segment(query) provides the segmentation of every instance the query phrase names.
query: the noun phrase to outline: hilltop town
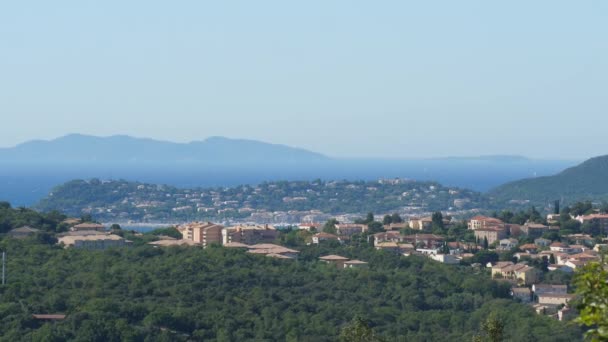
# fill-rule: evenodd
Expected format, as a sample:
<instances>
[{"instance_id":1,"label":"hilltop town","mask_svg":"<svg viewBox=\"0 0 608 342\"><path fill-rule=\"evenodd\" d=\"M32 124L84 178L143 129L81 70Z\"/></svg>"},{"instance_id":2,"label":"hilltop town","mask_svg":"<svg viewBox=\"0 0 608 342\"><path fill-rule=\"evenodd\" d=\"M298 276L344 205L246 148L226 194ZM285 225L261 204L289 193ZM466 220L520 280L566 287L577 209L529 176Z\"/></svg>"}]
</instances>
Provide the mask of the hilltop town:
<instances>
[{"instance_id":1,"label":"hilltop town","mask_svg":"<svg viewBox=\"0 0 608 342\"><path fill-rule=\"evenodd\" d=\"M251 186L246 185L230 188L206 188L184 189L161 185L154 185L123 181L102 181L96 179L87 181L72 181L56 188L36 206L39 210L58 210L74 216L90 214L99 220L109 222L183 222L197 220L209 220L227 223L293 224L301 222L321 222L337 216L340 221L350 221L369 212L397 212L404 216L429 214L434 211L444 211L454 215L465 215L486 207L488 200L479 193L469 190L443 186L433 182L419 182L403 179L382 179L375 181L350 181L272 182Z\"/></svg>"}]
</instances>

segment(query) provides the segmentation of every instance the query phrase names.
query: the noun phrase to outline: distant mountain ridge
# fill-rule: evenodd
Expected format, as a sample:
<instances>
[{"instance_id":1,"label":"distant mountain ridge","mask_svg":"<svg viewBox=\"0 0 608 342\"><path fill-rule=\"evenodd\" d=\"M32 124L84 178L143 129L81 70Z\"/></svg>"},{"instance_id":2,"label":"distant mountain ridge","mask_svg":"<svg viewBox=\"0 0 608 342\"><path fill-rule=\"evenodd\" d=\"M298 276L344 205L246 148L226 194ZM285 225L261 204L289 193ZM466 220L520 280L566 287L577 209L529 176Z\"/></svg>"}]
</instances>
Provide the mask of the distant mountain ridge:
<instances>
[{"instance_id":1,"label":"distant mountain ridge","mask_svg":"<svg viewBox=\"0 0 608 342\"><path fill-rule=\"evenodd\" d=\"M11 148L0 148L0 161L14 163L172 163L235 164L241 164L250 162L281 163L292 163L330 160L326 156L303 149L251 140L233 139L222 137L211 137L201 141L195 141L188 143L177 143L144 138L136 138L124 135L117 135L106 137L101 137L77 134L71 134L52 140L36 140L24 143Z\"/></svg>"},{"instance_id":2,"label":"distant mountain ridge","mask_svg":"<svg viewBox=\"0 0 608 342\"><path fill-rule=\"evenodd\" d=\"M519 200L528 200L533 203L546 203L556 200L563 200L569 203L580 200L608 200L608 155L592 158L576 166L567 169L553 176L546 176L542 177L525 179L508 183L498 187L490 191L489 195L500 201Z\"/></svg>"}]
</instances>

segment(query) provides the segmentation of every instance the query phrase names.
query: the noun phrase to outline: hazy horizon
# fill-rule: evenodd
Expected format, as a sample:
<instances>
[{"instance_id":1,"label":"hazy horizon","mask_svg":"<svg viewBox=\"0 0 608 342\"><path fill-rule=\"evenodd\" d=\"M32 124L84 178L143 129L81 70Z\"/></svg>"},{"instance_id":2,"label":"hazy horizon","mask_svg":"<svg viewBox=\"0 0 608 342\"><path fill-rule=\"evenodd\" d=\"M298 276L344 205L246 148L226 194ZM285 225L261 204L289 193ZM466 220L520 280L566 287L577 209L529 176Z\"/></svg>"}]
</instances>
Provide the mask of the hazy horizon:
<instances>
[{"instance_id":1,"label":"hazy horizon","mask_svg":"<svg viewBox=\"0 0 608 342\"><path fill-rule=\"evenodd\" d=\"M579 158L536 158L524 155L508 154L463 155L430 156L422 157L396 157L358 156L338 156L327 154L321 151L305 149L309 152L318 153L326 157L334 159L355 160L363 160L367 159L374 160L423 160L459 158L465 159L470 158L521 158L537 160L583 161ZM68 134L48 139L32 139L21 142L11 146L0 146L0 149L9 149L17 147L23 144L40 141L50 142L71 136L77 136L99 138L126 137L137 139L147 140L166 143L177 144L186 144L204 141L208 139L218 138L234 140L239 140L259 142L279 145L299 149L304 149L300 146L278 143L272 143L267 141L250 139L245 139L237 137L216 136L210 136L195 140L175 141L163 139L159 139L152 137L142 137L125 134L99 135L93 135L78 133L68 133Z\"/></svg>"},{"instance_id":2,"label":"hazy horizon","mask_svg":"<svg viewBox=\"0 0 608 342\"><path fill-rule=\"evenodd\" d=\"M404 159L461 156L516 155L544 159L579 159L608 154L604 128L608 122L604 80L608 79L607 2L584 2L550 1L495 3L478 0L438 3L389 1L378 3L351 1L311 1L299 4L273 1L232 4L188 1L178 4L146 1L110 2L8 2L0 10L0 73L0 111L5 119L0 128L0 146L9 147L34 139L51 139L74 132L102 136L121 134L183 143L215 136L255 140L298 147L334 157Z\"/></svg>"}]
</instances>

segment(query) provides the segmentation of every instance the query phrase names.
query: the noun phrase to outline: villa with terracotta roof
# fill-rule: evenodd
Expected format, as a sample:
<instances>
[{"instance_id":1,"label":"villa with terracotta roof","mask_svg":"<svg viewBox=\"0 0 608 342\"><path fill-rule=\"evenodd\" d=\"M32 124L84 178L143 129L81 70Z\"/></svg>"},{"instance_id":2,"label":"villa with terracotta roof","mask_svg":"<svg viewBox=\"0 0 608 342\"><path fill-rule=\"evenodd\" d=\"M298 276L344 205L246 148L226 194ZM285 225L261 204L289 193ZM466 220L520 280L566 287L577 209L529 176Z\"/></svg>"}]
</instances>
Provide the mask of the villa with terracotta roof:
<instances>
[{"instance_id":1,"label":"villa with terracotta roof","mask_svg":"<svg viewBox=\"0 0 608 342\"><path fill-rule=\"evenodd\" d=\"M252 254L263 255L280 255L285 256L290 258L294 258L298 255L299 251L282 246L274 244L269 244L263 243L261 244L257 244L248 246L248 253Z\"/></svg>"},{"instance_id":2,"label":"villa with terracotta roof","mask_svg":"<svg viewBox=\"0 0 608 342\"><path fill-rule=\"evenodd\" d=\"M502 220L495 218L483 216L475 216L468 221L468 229L473 230L488 228L504 228L505 223Z\"/></svg>"},{"instance_id":3,"label":"villa with terracotta roof","mask_svg":"<svg viewBox=\"0 0 608 342\"><path fill-rule=\"evenodd\" d=\"M7 234L7 236L18 239L23 239L31 236L34 235L40 231L39 229L34 228L27 226L22 226L24 227L17 228L10 230Z\"/></svg>"},{"instance_id":4,"label":"villa with terracotta roof","mask_svg":"<svg viewBox=\"0 0 608 342\"><path fill-rule=\"evenodd\" d=\"M87 223L89 222L85 223L78 224L70 228L71 231L98 231L102 232L106 230L105 226L100 224L94 223Z\"/></svg>"},{"instance_id":5,"label":"villa with terracotta roof","mask_svg":"<svg viewBox=\"0 0 608 342\"><path fill-rule=\"evenodd\" d=\"M474 233L477 240L481 242L487 239L488 244L491 244L502 239L506 238L507 234L505 228L479 228L474 230Z\"/></svg>"},{"instance_id":6,"label":"villa with terracotta roof","mask_svg":"<svg viewBox=\"0 0 608 342\"><path fill-rule=\"evenodd\" d=\"M101 249L105 249L113 247L122 247L127 245L127 241L123 238L117 235L111 234L102 234L100 235L69 235L63 236L58 238L58 244L62 244L65 248L70 247L85 249L97 250Z\"/></svg>"},{"instance_id":7,"label":"villa with terracotta roof","mask_svg":"<svg viewBox=\"0 0 608 342\"><path fill-rule=\"evenodd\" d=\"M575 295L571 294L561 294L549 293L545 293L543 294L537 295L538 299L538 303L542 305L549 305L554 306L563 305L567 305L569 301L573 299Z\"/></svg>"},{"instance_id":8,"label":"villa with terracotta roof","mask_svg":"<svg viewBox=\"0 0 608 342\"><path fill-rule=\"evenodd\" d=\"M333 234L322 232L321 232L314 235L313 235L312 239L312 243L314 244L318 244L323 241L338 241L339 237Z\"/></svg>"},{"instance_id":9,"label":"villa with terracotta roof","mask_svg":"<svg viewBox=\"0 0 608 342\"><path fill-rule=\"evenodd\" d=\"M571 250L570 249L569 245L566 244L561 242L556 241L556 242L551 243L550 247L549 245L551 251L562 252L567 253Z\"/></svg>"},{"instance_id":10,"label":"villa with terracotta roof","mask_svg":"<svg viewBox=\"0 0 608 342\"><path fill-rule=\"evenodd\" d=\"M498 263L492 267L492 278L500 278L504 279L515 280L524 284L527 285L531 284L537 281L539 273L537 269L522 263L515 264L511 263Z\"/></svg>"},{"instance_id":11,"label":"villa with terracotta roof","mask_svg":"<svg viewBox=\"0 0 608 342\"><path fill-rule=\"evenodd\" d=\"M593 214L589 215L577 216L578 217L574 218L582 224L589 223L597 223L602 233L604 234L608 232L608 214Z\"/></svg>"},{"instance_id":12,"label":"villa with terracotta roof","mask_svg":"<svg viewBox=\"0 0 608 342\"><path fill-rule=\"evenodd\" d=\"M323 256L319 258L320 260L325 262L327 263L334 264L338 269L344 268L344 264L345 262L351 260L348 258L337 255L326 255L328 256Z\"/></svg>"}]
</instances>

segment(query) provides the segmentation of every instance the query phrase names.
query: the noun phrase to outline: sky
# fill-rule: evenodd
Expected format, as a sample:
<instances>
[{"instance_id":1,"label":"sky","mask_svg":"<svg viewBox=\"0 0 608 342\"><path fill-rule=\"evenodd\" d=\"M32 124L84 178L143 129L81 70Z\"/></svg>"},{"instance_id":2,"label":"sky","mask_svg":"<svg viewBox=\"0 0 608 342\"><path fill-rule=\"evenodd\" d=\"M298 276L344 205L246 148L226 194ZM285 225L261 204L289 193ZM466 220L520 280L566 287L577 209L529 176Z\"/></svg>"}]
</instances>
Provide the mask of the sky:
<instances>
[{"instance_id":1,"label":"sky","mask_svg":"<svg viewBox=\"0 0 608 342\"><path fill-rule=\"evenodd\" d=\"M584 158L608 153L608 19L608 1L537 0L533 1L359 1L353 0L263 1L115 1L22 1L4 1L0 3L0 144L5 148L32 139L52 139L72 132L102 136L120 134L183 142L214 136L252 139L301 147L338 157L406 158L508 154L550 159Z\"/></svg>"}]
</instances>

